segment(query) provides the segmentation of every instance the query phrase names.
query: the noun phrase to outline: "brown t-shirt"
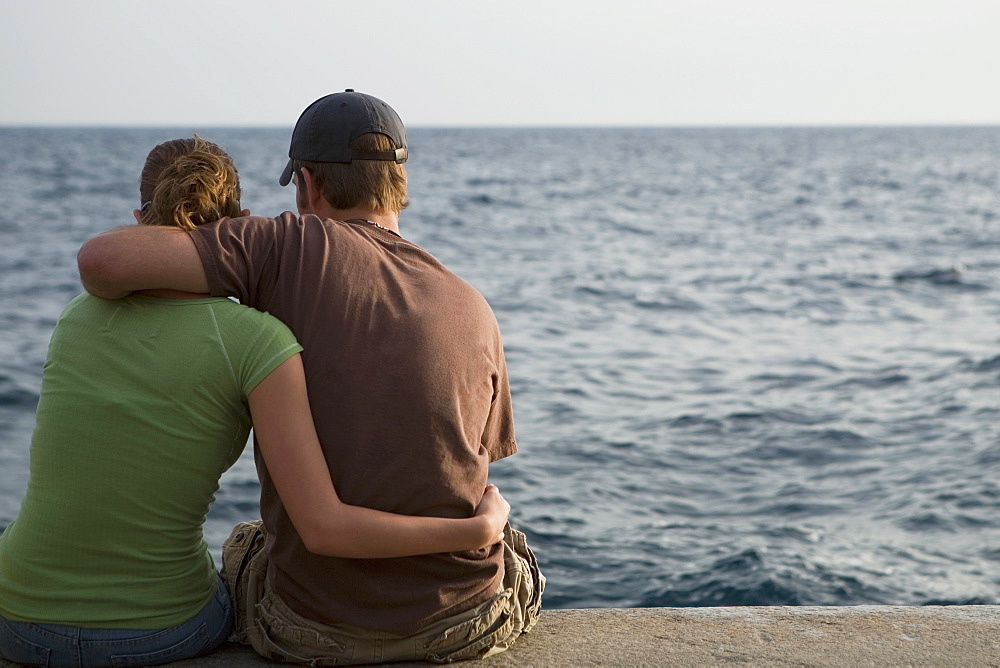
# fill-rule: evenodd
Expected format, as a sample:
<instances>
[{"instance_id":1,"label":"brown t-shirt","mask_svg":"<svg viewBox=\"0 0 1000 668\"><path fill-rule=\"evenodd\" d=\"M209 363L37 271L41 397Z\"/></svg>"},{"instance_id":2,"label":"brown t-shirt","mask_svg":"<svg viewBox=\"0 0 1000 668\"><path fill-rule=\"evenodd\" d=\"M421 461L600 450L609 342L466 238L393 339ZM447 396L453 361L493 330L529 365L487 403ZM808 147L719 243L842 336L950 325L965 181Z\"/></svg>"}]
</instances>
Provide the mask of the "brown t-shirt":
<instances>
[{"instance_id":1,"label":"brown t-shirt","mask_svg":"<svg viewBox=\"0 0 1000 668\"><path fill-rule=\"evenodd\" d=\"M403 514L460 518L472 516L486 484L489 463L516 452L509 386L497 320L483 297L424 250L391 232L363 222L343 222L285 213L277 218L235 218L196 228L192 233L213 295L235 296L243 303L272 314L288 325L300 342L314 420L338 494L345 503ZM260 457L256 459L262 486L261 515L270 536L269 584L296 613L324 623L342 622L395 633L409 633L434 620L472 608L495 594L503 574L502 545L475 551L389 559L348 559L317 556L304 547L285 511Z\"/></svg>"}]
</instances>

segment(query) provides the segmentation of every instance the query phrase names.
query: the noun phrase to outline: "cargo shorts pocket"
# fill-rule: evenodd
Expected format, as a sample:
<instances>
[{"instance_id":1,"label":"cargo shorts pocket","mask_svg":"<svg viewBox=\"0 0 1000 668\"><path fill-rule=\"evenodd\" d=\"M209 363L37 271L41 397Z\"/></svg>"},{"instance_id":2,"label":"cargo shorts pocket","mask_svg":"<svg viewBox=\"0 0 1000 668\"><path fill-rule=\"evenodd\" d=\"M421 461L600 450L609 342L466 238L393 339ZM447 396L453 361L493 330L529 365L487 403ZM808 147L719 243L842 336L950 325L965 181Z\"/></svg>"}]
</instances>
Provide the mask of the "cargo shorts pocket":
<instances>
[{"instance_id":1,"label":"cargo shorts pocket","mask_svg":"<svg viewBox=\"0 0 1000 668\"><path fill-rule=\"evenodd\" d=\"M249 625L253 623L254 608L262 593L263 581L266 576L266 560L254 559L263 551L266 537L261 520L238 523L223 544L221 577L227 588L232 604L234 616L234 625L230 640L244 644L250 644L248 633Z\"/></svg>"},{"instance_id":2,"label":"cargo shorts pocket","mask_svg":"<svg viewBox=\"0 0 1000 668\"><path fill-rule=\"evenodd\" d=\"M495 597L480 606L472 613L472 617L428 638L424 646L426 660L438 662L447 662L484 657L496 644L502 644L505 639L512 634L515 622L511 598L513 592L509 589L501 589Z\"/></svg>"},{"instance_id":3,"label":"cargo shorts pocket","mask_svg":"<svg viewBox=\"0 0 1000 668\"><path fill-rule=\"evenodd\" d=\"M522 623L521 633L528 633L537 622L540 614L543 593L545 588L546 580L539 568L536 556L527 544L525 533L514 529L508 524L505 530L505 569L504 586L511 590L518 605L521 609Z\"/></svg>"},{"instance_id":4,"label":"cargo shorts pocket","mask_svg":"<svg viewBox=\"0 0 1000 668\"><path fill-rule=\"evenodd\" d=\"M339 665L352 662L355 646L350 638L335 638L321 628L314 627L306 620L300 618L293 612L272 592L267 592L257 606L256 633L254 648L260 653L269 658L318 666Z\"/></svg>"}]
</instances>

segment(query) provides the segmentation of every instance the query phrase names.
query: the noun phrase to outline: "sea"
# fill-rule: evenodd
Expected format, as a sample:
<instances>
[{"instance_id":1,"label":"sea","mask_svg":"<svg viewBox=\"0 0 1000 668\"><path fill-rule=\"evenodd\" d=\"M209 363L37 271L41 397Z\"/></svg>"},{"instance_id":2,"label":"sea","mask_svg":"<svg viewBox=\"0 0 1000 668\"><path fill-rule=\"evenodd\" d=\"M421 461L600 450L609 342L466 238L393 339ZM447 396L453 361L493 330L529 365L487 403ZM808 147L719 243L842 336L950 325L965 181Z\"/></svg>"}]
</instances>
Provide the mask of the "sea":
<instances>
[{"instance_id":1,"label":"sea","mask_svg":"<svg viewBox=\"0 0 1000 668\"><path fill-rule=\"evenodd\" d=\"M484 294L500 320L512 387L520 453L492 465L491 478L512 505L512 523L526 532L548 581L547 607L1000 604L1000 127L854 128L416 128L410 130L410 204L399 220L402 236L424 247ZM230 150L240 170L246 207L263 216L294 208L294 193L276 184L286 159L289 128L11 128L0 128L0 529L15 519L28 475L29 445L48 340L63 306L81 291L74 255L88 237L114 226L132 224L142 160L154 144L196 132ZM258 516L258 489L250 448L225 476L204 528L215 557L234 522Z\"/></svg>"}]
</instances>

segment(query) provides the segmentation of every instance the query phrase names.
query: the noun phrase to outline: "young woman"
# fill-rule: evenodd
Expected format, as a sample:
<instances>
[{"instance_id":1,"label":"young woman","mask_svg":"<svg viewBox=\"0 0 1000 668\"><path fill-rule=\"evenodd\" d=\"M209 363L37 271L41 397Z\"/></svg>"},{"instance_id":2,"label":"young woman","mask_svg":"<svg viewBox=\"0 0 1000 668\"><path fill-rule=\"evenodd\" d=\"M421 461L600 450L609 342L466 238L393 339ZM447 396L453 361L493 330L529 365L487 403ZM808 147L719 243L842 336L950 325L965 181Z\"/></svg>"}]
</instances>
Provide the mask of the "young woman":
<instances>
[{"instance_id":1,"label":"young woman","mask_svg":"<svg viewBox=\"0 0 1000 668\"><path fill-rule=\"evenodd\" d=\"M320 554L352 558L387 557L477 549L500 541L509 507L493 486L487 488L474 518L454 519L401 516L343 504L337 496L312 423L298 343L284 325L272 317L223 298L166 291L147 291L114 302L83 294L68 304L54 330L46 363L31 447L30 477L19 515L0 537L0 656L14 662L45 665L151 665L193 657L213 650L227 638L232 626L232 606L202 536L202 526L222 473L240 456L252 425L268 469L292 521L310 550ZM163 143L150 151L140 180L141 208L133 212L139 224L192 226L240 214L238 175L224 150L197 137Z\"/></svg>"}]
</instances>

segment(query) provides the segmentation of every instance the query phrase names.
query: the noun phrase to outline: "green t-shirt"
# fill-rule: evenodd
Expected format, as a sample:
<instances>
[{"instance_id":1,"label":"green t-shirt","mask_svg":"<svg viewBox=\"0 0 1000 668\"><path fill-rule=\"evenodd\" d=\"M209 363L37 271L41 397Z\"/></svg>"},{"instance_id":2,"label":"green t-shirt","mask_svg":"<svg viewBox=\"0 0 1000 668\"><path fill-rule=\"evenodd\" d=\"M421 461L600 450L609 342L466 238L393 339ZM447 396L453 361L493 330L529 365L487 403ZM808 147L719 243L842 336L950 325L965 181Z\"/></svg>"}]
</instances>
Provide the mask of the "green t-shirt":
<instances>
[{"instance_id":1,"label":"green t-shirt","mask_svg":"<svg viewBox=\"0 0 1000 668\"><path fill-rule=\"evenodd\" d=\"M216 589L216 572L201 531L221 474L242 454L251 426L247 405L247 394L272 370L301 349L291 332L277 319L224 298L176 300L136 296L113 302L84 294L65 308L50 342L32 440L29 483L17 518L0 537L0 614L9 619L89 627L151 629L173 626L192 617L208 602Z\"/></svg>"}]
</instances>

